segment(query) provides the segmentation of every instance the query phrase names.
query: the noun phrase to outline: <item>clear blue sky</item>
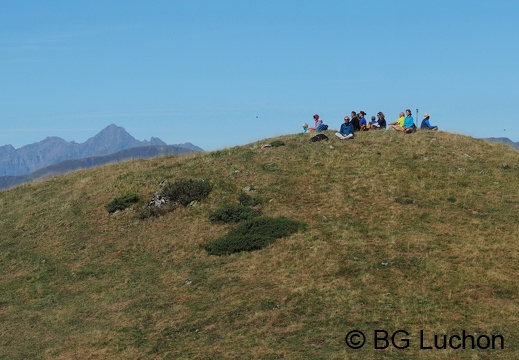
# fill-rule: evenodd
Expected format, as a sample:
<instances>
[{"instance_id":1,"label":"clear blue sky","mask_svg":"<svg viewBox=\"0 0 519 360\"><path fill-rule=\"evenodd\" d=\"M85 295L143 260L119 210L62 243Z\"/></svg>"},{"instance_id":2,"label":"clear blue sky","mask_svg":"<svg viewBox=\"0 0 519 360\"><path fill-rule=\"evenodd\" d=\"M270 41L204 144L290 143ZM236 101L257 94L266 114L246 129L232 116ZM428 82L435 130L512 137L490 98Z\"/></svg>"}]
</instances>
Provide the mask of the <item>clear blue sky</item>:
<instances>
[{"instance_id":1,"label":"clear blue sky","mask_svg":"<svg viewBox=\"0 0 519 360\"><path fill-rule=\"evenodd\" d=\"M123 127L140 141L155 135L170 144L191 142L207 150L219 149L279 135L300 132L302 123L311 121L315 112L332 128L339 128L343 117L352 110L365 110L369 117L382 110L390 121L407 108L431 115L431 123L445 130L477 137L506 137L519 142L519 126L516 117L519 75L519 28L517 24L519 1L515 0L395 0L245 1L158 0L152 1L124 0L0 0L0 145L11 144L17 148L53 135L81 143L112 123Z\"/></svg>"}]
</instances>

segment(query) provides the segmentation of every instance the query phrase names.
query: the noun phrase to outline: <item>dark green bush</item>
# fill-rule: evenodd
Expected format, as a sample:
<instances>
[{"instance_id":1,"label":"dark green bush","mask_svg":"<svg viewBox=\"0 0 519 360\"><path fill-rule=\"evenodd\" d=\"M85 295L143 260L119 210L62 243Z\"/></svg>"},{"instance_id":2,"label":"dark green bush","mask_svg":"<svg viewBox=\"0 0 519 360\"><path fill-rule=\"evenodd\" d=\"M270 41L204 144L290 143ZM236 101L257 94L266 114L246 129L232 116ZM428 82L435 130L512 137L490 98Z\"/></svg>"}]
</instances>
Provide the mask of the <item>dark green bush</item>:
<instances>
[{"instance_id":1,"label":"dark green bush","mask_svg":"<svg viewBox=\"0 0 519 360\"><path fill-rule=\"evenodd\" d=\"M213 241L205 246L205 250L211 255L226 255L237 252L259 250L273 243L277 239L258 235L251 234L245 237L234 236L228 235Z\"/></svg>"},{"instance_id":2,"label":"dark green bush","mask_svg":"<svg viewBox=\"0 0 519 360\"><path fill-rule=\"evenodd\" d=\"M259 215L261 211L254 209L241 205L225 205L212 213L209 218L211 222L223 222L225 223L238 222L251 219Z\"/></svg>"},{"instance_id":3,"label":"dark green bush","mask_svg":"<svg viewBox=\"0 0 519 360\"><path fill-rule=\"evenodd\" d=\"M279 238L289 236L305 226L303 223L283 217L278 218L258 217L239 224L236 228L230 231L227 235L210 242L204 247L207 252L212 255L224 255L244 251L250 251L263 248L274 242Z\"/></svg>"},{"instance_id":4,"label":"dark green bush","mask_svg":"<svg viewBox=\"0 0 519 360\"><path fill-rule=\"evenodd\" d=\"M138 195L134 194L129 194L122 197L113 199L113 200L106 205L105 204L105 208L109 213L113 213L119 210L123 210L138 202L140 200L139 199Z\"/></svg>"},{"instance_id":5,"label":"dark green bush","mask_svg":"<svg viewBox=\"0 0 519 360\"><path fill-rule=\"evenodd\" d=\"M241 205L246 206L255 206L260 205L262 201L259 198L253 197L245 193L241 193L238 197L238 200Z\"/></svg>"},{"instance_id":6,"label":"dark green bush","mask_svg":"<svg viewBox=\"0 0 519 360\"><path fill-rule=\"evenodd\" d=\"M199 201L203 199L208 196L212 189L211 184L203 180L181 179L183 180L178 180L171 184L168 184L163 190L163 195L169 197L170 201L178 203L182 205L186 206L193 201Z\"/></svg>"},{"instance_id":7,"label":"dark green bush","mask_svg":"<svg viewBox=\"0 0 519 360\"><path fill-rule=\"evenodd\" d=\"M269 144L273 147L277 147L284 146L285 144L284 142L279 140L276 140L272 142Z\"/></svg>"}]
</instances>

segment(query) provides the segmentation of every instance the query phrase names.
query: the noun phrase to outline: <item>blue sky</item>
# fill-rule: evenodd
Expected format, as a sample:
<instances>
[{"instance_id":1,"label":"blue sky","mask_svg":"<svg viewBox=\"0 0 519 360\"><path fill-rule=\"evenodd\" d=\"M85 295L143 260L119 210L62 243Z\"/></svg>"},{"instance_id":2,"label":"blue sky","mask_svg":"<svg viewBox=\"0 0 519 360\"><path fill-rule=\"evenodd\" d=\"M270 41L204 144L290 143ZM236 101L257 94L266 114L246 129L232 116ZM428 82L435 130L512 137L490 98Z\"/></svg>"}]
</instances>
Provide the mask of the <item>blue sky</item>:
<instances>
[{"instance_id":1,"label":"blue sky","mask_svg":"<svg viewBox=\"0 0 519 360\"><path fill-rule=\"evenodd\" d=\"M0 145L11 144L17 148L55 135L70 141L83 142L112 123L122 126L140 141L155 136L170 144L191 142L209 151L300 131L303 122L310 123L315 112L332 128L339 128L343 117L353 110L364 110L370 116L381 110L393 121L405 109L419 110L419 119L426 112L431 113L431 123L445 130L477 137L506 137L519 142L519 126L514 114L518 98L519 0L434 0L297 1L269 0L256 1L96 0L0 0Z\"/></svg>"}]
</instances>

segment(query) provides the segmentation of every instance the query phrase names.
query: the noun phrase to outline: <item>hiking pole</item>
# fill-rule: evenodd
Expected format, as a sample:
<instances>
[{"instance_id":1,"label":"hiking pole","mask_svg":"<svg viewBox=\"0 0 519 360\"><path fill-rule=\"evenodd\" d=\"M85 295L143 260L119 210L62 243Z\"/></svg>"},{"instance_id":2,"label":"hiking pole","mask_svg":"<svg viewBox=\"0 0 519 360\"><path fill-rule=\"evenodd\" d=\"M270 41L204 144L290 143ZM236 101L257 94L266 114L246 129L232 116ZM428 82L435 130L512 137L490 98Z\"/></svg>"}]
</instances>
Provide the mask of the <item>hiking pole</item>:
<instances>
[{"instance_id":1,"label":"hiking pole","mask_svg":"<svg viewBox=\"0 0 519 360\"><path fill-rule=\"evenodd\" d=\"M417 107L416 112L416 127L418 127L419 117L418 119L419 110Z\"/></svg>"}]
</instances>

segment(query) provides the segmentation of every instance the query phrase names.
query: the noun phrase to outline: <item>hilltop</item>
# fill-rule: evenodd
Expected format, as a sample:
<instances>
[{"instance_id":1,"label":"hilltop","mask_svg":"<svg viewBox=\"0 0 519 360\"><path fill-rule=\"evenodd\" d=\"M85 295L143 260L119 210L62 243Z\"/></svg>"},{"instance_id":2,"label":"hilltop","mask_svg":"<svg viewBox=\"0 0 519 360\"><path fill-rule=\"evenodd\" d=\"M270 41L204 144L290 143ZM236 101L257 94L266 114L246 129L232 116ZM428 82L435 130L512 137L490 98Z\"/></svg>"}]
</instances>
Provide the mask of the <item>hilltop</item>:
<instances>
[{"instance_id":1,"label":"hilltop","mask_svg":"<svg viewBox=\"0 0 519 360\"><path fill-rule=\"evenodd\" d=\"M0 192L0 358L85 358L122 359L148 358L367 359L519 359L519 242L519 153L505 145L453 134L420 131L409 135L388 131L359 133L354 141L340 141L329 132L329 142L310 143L308 134L290 135L212 152L129 161L74 172ZM284 217L305 223L307 227L262 249L221 256L208 255L203 246L237 226L210 222L209 215L226 204L236 204L243 193L260 200L256 208L265 216ZM169 184L181 178L209 181L213 187L208 197L157 217L139 218L140 210L166 179ZM505 349L419 350L419 331L427 333L426 346L434 344L434 334L498 335L505 339ZM373 332L379 328L391 332L402 329L409 333L409 349L373 350ZM105 204L128 194L137 194L142 201L130 208L109 215ZM365 348L351 351L345 344L345 335L352 330L363 330L368 338ZM277 142L285 146L262 148L262 144Z\"/></svg>"}]
</instances>

